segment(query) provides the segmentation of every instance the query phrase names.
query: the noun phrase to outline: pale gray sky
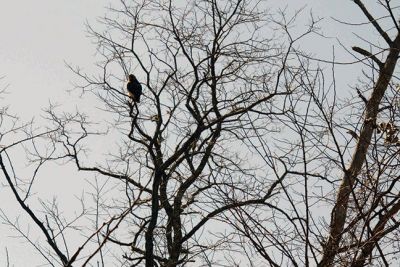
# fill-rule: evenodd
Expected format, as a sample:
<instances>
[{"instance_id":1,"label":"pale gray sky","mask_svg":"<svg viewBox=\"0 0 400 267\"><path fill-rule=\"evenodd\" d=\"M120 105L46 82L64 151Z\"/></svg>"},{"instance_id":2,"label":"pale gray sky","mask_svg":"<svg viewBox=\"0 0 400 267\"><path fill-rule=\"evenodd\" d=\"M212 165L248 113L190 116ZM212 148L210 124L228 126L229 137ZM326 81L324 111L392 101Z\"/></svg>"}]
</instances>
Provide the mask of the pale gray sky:
<instances>
[{"instance_id":1,"label":"pale gray sky","mask_svg":"<svg viewBox=\"0 0 400 267\"><path fill-rule=\"evenodd\" d=\"M13 112L29 115L33 108L35 112L42 107L46 106L49 99L59 99L64 95L64 91L71 88L69 82L73 77L70 71L65 68L64 60L85 67L90 67L93 63L94 48L86 37L84 26L86 20L94 22L96 17L104 13L104 7L110 1L102 0L72 0L68 1L58 0L42 0L36 1L28 0L14 1L0 0L0 34L1 38L0 47L0 76L6 76L5 82L9 84L9 94L8 102L12 103Z\"/></svg>"},{"instance_id":2,"label":"pale gray sky","mask_svg":"<svg viewBox=\"0 0 400 267\"><path fill-rule=\"evenodd\" d=\"M104 7L111 1L107 0L21 0L17 1L5 0L0 0L0 76L6 76L0 84L9 84L8 90L9 94L3 101L9 105L13 113L20 114L25 120L34 115L40 115L40 110L46 107L49 100L75 106L74 100L65 91L72 87L70 82L74 80L74 76L65 66L64 61L83 67L90 72L93 68L95 47L86 36L84 24L87 19L91 24L96 25L95 18L104 14ZM330 20L330 16L355 22L366 21L350 0L269 0L271 6L288 6L288 11L308 5L305 10L312 9L315 16L326 18L322 24L324 33L328 36L340 38L344 44L349 46L359 42L354 40L351 27L344 30L344 26ZM31 266L36 262L32 256L33 251L31 247L23 245L20 250L21 240L6 237L10 234L8 228L0 225L0 266L5 266L5 245L9 247L11 259L15 266L25 266L28 258ZM324 40L320 38L318 42L314 40L303 43L309 51L329 60L334 39ZM5 187L0 187L0 209L14 209L18 215L19 210L14 200L7 193ZM350 67L337 69L341 86L355 82L353 73L348 71ZM68 195L68 189L76 178L68 177L68 182L61 188L65 191L56 193ZM365 30L358 28L357 31L376 39L377 34L370 30ZM350 57L346 57L338 51L338 59L352 61ZM43 184L51 190L49 194L55 192L51 184ZM53 183L59 183L59 181L53 179Z\"/></svg>"},{"instance_id":3,"label":"pale gray sky","mask_svg":"<svg viewBox=\"0 0 400 267\"><path fill-rule=\"evenodd\" d=\"M6 76L3 82L10 84L7 102L11 103L15 112L24 115L30 115L37 112L48 103L49 98L53 101L63 101L65 96L65 90L71 89L70 81L74 79L74 75L64 66L64 61L89 69L93 64L94 47L86 36L84 25L86 20L95 25L95 18L104 14L106 5L113 1L103 0L72 0L68 1L56 0L41 0L37 1L27 0L14 1L0 0L0 32L1 36L0 49L0 76ZM348 18L361 20L360 12L350 0L269 0L270 6L283 6L288 5L288 10L297 9L307 5L306 9L311 9L316 17L326 17L323 23L323 31L327 36L340 37L345 44L352 43L348 40L354 40L350 29L343 31L343 25L331 22L330 16L344 19ZM331 51L327 45L330 41L318 43L314 40L308 44L307 50L329 59Z\"/></svg>"}]
</instances>

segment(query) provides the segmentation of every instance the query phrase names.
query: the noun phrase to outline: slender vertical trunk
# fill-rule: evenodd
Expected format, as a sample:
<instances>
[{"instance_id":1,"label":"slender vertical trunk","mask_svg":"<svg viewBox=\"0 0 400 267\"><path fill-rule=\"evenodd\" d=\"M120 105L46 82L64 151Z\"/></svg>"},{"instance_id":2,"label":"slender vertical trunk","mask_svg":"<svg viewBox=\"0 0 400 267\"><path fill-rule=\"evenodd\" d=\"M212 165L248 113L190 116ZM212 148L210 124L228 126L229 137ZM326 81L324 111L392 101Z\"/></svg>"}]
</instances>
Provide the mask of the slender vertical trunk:
<instances>
[{"instance_id":1,"label":"slender vertical trunk","mask_svg":"<svg viewBox=\"0 0 400 267\"><path fill-rule=\"evenodd\" d=\"M153 267L154 265L154 245L153 241L154 231L156 227L157 223L159 208L159 188L161 181L162 177L160 173L156 171L154 177L152 189L152 201L151 216L150 220L149 225L145 234L145 261L146 267Z\"/></svg>"},{"instance_id":2,"label":"slender vertical trunk","mask_svg":"<svg viewBox=\"0 0 400 267\"><path fill-rule=\"evenodd\" d=\"M180 216L180 210L181 204L179 200L178 203L175 207L172 218L172 226L174 230L174 234L173 243L171 250L170 257L168 263L164 266L169 267L176 267L179 261L179 257L181 253L182 245L182 228Z\"/></svg>"}]
</instances>

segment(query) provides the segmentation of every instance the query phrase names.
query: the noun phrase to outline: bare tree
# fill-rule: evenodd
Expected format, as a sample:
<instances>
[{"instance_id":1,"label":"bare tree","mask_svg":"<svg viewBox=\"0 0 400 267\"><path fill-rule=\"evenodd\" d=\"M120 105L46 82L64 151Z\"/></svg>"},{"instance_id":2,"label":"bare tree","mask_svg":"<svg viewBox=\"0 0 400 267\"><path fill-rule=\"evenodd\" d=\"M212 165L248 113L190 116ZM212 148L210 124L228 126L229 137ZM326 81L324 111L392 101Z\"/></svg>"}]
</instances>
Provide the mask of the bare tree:
<instances>
[{"instance_id":1,"label":"bare tree","mask_svg":"<svg viewBox=\"0 0 400 267\"><path fill-rule=\"evenodd\" d=\"M220 219L230 210L249 205L273 206L269 201L286 172L278 173L267 180L260 180L252 162L244 159L252 152L246 148L242 139L243 132L253 137L254 127L263 128L265 123L274 125L273 121L288 111L286 100L295 90L294 77L302 74L295 57L291 54L293 45L306 34L313 31L314 21L304 33L284 44L273 35L281 34L277 28L284 28L294 21L297 14L287 23L279 23L265 11L260 3L242 0L232 1L189 1L184 4L152 0L132 2L122 0L120 8L111 8L108 16L102 19L107 31L98 32L89 27L90 32L98 46L101 73L99 77L88 75L75 68L71 68L86 82L80 87L84 93L93 92L103 103L104 116L110 116L112 129L102 131L92 125L83 113L58 115L54 106L47 111L50 130L27 138L33 145L27 149L32 161L40 167L47 161L74 162L79 170L114 179L114 194L109 202L104 201L99 185L94 185L96 209L90 212L84 208L78 219L94 212L96 230L91 233L75 227L86 239L76 250L68 245L66 231L72 224L63 221L58 213L44 205L45 213L52 214L53 220L41 219L27 204L33 179L28 184L28 189L19 190L12 178L12 167L2 163L2 170L18 202L45 235L51 249L43 253L43 247L35 246L50 264L55 258L64 266L70 266L78 260L85 266L95 260L105 265L103 250L105 246L116 247L123 251L123 257L114 256L124 265L169 266L185 265L190 262L214 264L222 264L222 260L213 260L209 253L214 253L230 243L229 235L219 236L220 228L229 227ZM124 85L127 75L132 72L143 82L144 92L142 103L138 104L130 101ZM92 155L88 147L95 138L119 140L113 144L108 141L110 152L104 160L98 155ZM44 153L36 148L37 139L47 135L51 152ZM1 153L5 153L12 148L8 145ZM55 233L53 229L55 224L61 229ZM6 215L4 220L12 224ZM98 246L90 245L93 240Z\"/></svg>"},{"instance_id":2,"label":"bare tree","mask_svg":"<svg viewBox=\"0 0 400 267\"><path fill-rule=\"evenodd\" d=\"M397 7L390 1L380 1L366 5L360 1L353 1L367 20L363 25L368 25L379 34L385 45L379 45L378 41L361 38L370 48L351 47L358 64L363 67L363 75L355 87L352 99L341 98L336 87L334 70L330 79L327 72L318 66L312 67L309 55L299 55L303 60L301 65L304 75L298 81L305 93L301 99L307 104L294 106L300 99L288 97L294 108L288 115L286 124L290 126L292 140L280 140L282 151L274 156L287 168L288 176L281 185L282 191L279 207L286 207L283 211L279 210L261 211L244 208L239 209L232 215L241 222L241 226L236 226L238 234L251 242L253 251L260 255L272 266L292 265L297 266L364 266L368 265L389 266L399 264L395 257L398 244L399 219L398 170L398 93L396 66L399 54L399 32ZM259 132L258 137L259 141L251 144L258 153L268 155L272 145L263 137L263 133ZM372 11L381 9L387 13L381 17L373 17ZM331 63L335 71L337 62L334 57ZM271 162L273 158L268 156L266 161ZM355 24L343 22L349 26Z\"/></svg>"},{"instance_id":3,"label":"bare tree","mask_svg":"<svg viewBox=\"0 0 400 267\"><path fill-rule=\"evenodd\" d=\"M123 0L121 10L112 9L119 17L104 17L104 22L109 28L107 33L101 33L89 28L99 46L99 52L104 58L101 77L94 78L75 70L87 82L81 89L93 92L105 101L107 111L120 114L114 125L130 139L119 148L123 155L133 155L122 160L138 169L137 175L115 172L113 168L87 167L79 155L76 144L67 144L68 153L75 161L80 170L93 171L127 181L134 191L140 190L143 197L139 209L144 215L131 220L130 231L136 233L131 241L122 242L119 238L108 237L110 242L132 249L125 257L137 265L144 261L147 266L178 266L205 257L204 261L216 263L206 254L228 243L229 236L217 237L209 225L229 210L248 205L273 205L268 202L286 173L277 174L268 181L258 181L251 162L243 160L250 151L243 147L242 132L253 135L254 127L264 128L263 124L272 122L287 111L285 100L295 89L289 86L294 80L293 76L302 75L294 63L298 59L291 55L293 44L306 34L313 31L313 22L305 32L288 41L287 45L280 44L272 36L279 33L274 27L284 28L288 24L276 22L254 2L234 1L191 1L183 5L175 4L170 1L146 1L132 6ZM144 100L140 105L128 102L122 79L131 72L132 67L136 67L135 74L145 82ZM199 230L211 233L199 236ZM218 227L226 227L221 221ZM108 35L114 30L117 35Z\"/></svg>"},{"instance_id":4,"label":"bare tree","mask_svg":"<svg viewBox=\"0 0 400 267\"><path fill-rule=\"evenodd\" d=\"M301 33L296 23L301 12L284 10L274 15L268 13L263 2L242 0L226 1L203 0L186 2L153 0L131 1L121 0L102 20L104 32L87 27L97 46L99 75L92 75L70 66L80 79L77 88L87 98L92 92L99 101L97 116L91 118L82 112L62 113L53 105L46 112L48 125L38 130L29 124L1 125L0 165L4 176L18 203L47 241L47 245L36 241L4 212L1 218L31 243L51 266L83 266L187 266L363 266L370 264L388 266L397 261L391 258L397 251L389 245L397 246L399 201L398 192L398 91L395 74L400 42L397 9L388 1L379 1L377 5L383 7L388 15L376 19L370 12L375 6L366 6L360 1L354 1L373 29L379 33L386 46L375 45L375 40L369 41L370 48L352 47L354 57L364 70L350 100L340 96L335 81L335 57L331 63L331 73L298 47L302 38L317 31L317 21L312 15ZM89 174L90 201L82 197L80 211L67 220L55 202L38 199L41 209L34 207L33 185L40 169L55 161L63 168L72 164L81 172ZM131 102L126 89L126 77L133 72L143 84L142 103ZM31 178L17 176L13 162L22 147L33 169ZM4 133L20 133L22 137L12 136L14 141L4 142Z\"/></svg>"},{"instance_id":5,"label":"bare tree","mask_svg":"<svg viewBox=\"0 0 400 267\"><path fill-rule=\"evenodd\" d=\"M332 212L328 239L323 249L323 256L319 264L321 266L333 266L336 257L340 255L340 244L345 236L355 232L357 237L348 237L353 241L345 246L357 247L349 263L353 266L364 266L369 258L370 263L374 258L373 251L378 250L378 257L384 265L389 265L386 257L387 253L382 245L384 237L390 238L387 234L397 229L397 222L396 215L399 210L398 194L396 190L397 171L393 167L397 166L397 158L398 144L396 121L398 105L391 104L397 99L397 92L390 89L399 54L400 42L400 34L398 20L394 16L390 1L383 1L379 3L387 10L386 21L381 22L372 16L370 10L359 0L353 2L358 6L370 23L380 35L386 43L386 48L377 48L375 53L367 51L358 47L353 47L354 51L369 58L371 62L372 73L377 73L373 76L367 76L369 97L365 99L361 96L363 109L360 119L359 129L354 129L359 132L356 146L348 166L343 169L343 175ZM381 26L386 24L388 19L392 25L387 30ZM377 58L375 54L382 54L382 61ZM354 206L349 211L349 207Z\"/></svg>"}]
</instances>

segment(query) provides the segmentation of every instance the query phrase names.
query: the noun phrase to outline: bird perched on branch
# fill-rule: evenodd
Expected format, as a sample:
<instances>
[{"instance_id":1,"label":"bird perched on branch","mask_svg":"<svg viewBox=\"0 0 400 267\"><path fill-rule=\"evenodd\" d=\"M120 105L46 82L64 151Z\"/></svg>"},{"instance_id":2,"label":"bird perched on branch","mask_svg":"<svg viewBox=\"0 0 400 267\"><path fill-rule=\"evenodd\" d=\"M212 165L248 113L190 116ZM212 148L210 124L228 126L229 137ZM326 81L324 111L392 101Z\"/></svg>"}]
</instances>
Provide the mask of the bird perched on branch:
<instances>
[{"instance_id":1,"label":"bird perched on branch","mask_svg":"<svg viewBox=\"0 0 400 267\"><path fill-rule=\"evenodd\" d=\"M140 83L137 79L133 74L130 74L128 77L127 90L129 95L133 101L134 102L140 103L140 97L142 93L142 87Z\"/></svg>"}]
</instances>

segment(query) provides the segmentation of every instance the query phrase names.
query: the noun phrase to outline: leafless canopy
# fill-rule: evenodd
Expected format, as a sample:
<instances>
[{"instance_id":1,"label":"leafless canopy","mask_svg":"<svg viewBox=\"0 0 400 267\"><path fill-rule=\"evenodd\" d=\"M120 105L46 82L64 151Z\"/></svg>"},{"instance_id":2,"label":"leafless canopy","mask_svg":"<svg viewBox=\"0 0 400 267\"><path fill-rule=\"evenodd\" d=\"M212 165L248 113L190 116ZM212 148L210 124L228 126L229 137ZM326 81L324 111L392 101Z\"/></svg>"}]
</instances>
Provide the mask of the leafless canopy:
<instances>
[{"instance_id":1,"label":"leafless canopy","mask_svg":"<svg viewBox=\"0 0 400 267\"><path fill-rule=\"evenodd\" d=\"M385 46L353 47L354 56L364 71L350 98L343 98L335 82L335 58L326 70L301 49L302 38L316 33L318 21L311 15L307 25L300 27L297 21L302 12L286 9L271 16L263 1L194 0L186 1L148 0L134 1L122 0L101 19L103 31L88 26L88 30L97 46L99 74L91 75L71 66L79 79L77 90L88 98L92 92L96 97L97 116L92 118L81 112L61 113L52 105L47 111L48 126L35 129L32 124L20 124L17 119L2 111L0 125L0 166L6 182L20 206L47 242L37 241L4 212L1 218L28 240L50 265L57 266L342 266L364 266L370 263L386 266L397 262L399 216L398 169L398 90L395 77L400 45L400 32L394 4L387 0L376 3L388 14L380 18L373 17L368 6L358 0L354 1L370 27L379 34ZM80 172L90 174L91 201L81 200L81 209L71 218L65 218L55 201L48 203L33 193L33 185L40 177L40 170L55 162L61 170L74 165ZM126 78L132 72L143 85L142 103L131 102L126 91ZM23 148L34 175L21 178L14 163Z\"/></svg>"}]
</instances>

